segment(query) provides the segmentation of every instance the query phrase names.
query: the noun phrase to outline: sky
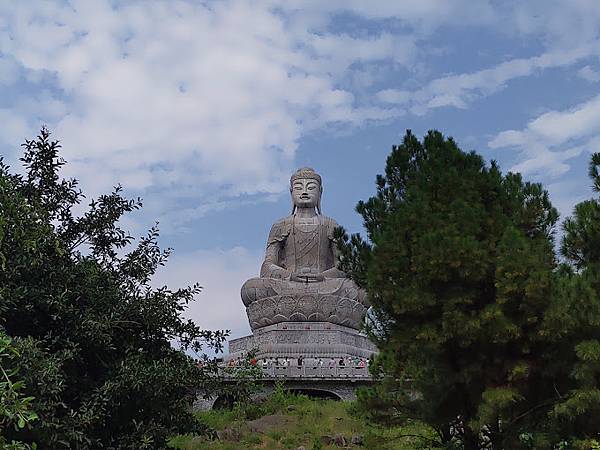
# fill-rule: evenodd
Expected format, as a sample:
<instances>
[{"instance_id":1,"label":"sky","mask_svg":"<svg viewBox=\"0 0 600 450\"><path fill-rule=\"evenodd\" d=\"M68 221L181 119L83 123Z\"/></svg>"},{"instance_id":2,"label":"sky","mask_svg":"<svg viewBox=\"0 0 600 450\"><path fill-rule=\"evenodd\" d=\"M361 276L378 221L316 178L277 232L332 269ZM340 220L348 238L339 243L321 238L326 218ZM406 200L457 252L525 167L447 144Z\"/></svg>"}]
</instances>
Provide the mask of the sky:
<instances>
[{"instance_id":1,"label":"sky","mask_svg":"<svg viewBox=\"0 0 600 450\"><path fill-rule=\"evenodd\" d=\"M563 218L570 214L574 204L592 195L587 166L591 152L600 151L600 8L595 0L394 0L286 0L188 0L117 0L28 1L0 0L0 155L17 171L22 142L46 124L63 146L62 155L68 162L62 175L77 178L89 199L122 184L128 196L144 198L144 209L123 219L123 226L138 237L158 220L162 246L175 249L169 264L156 275L154 284L177 287L199 282L204 290L186 314L207 329L229 329L233 338L250 333L239 291L244 281L258 274L270 225L290 212L289 176L297 167L312 166L324 177L322 210L352 232L362 232L361 219L353 208L375 192L375 176L383 171L386 157L408 128L421 137L431 128L453 137L463 150L477 150L487 161L496 160L504 171L520 171L527 180L544 183Z\"/></svg>"}]
</instances>

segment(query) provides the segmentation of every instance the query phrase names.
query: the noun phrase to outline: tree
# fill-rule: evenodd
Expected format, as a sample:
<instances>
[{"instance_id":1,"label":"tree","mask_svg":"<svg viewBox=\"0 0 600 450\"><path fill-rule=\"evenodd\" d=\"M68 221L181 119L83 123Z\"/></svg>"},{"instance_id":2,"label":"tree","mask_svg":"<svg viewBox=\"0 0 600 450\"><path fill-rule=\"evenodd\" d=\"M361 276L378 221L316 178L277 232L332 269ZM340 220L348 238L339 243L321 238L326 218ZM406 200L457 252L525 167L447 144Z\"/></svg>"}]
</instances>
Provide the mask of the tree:
<instances>
[{"instance_id":1,"label":"tree","mask_svg":"<svg viewBox=\"0 0 600 450\"><path fill-rule=\"evenodd\" d=\"M0 327L0 448L7 450L27 450L37 448L35 443L30 446L21 442L13 441L9 442L5 439L3 430L11 426L18 430L26 427L30 427L32 422L37 419L37 414L29 408L33 397L23 397L22 392L25 382L16 379L18 373L18 369L7 370L8 366L7 362L19 356L18 352L13 344L12 339L6 335Z\"/></svg>"},{"instance_id":2,"label":"tree","mask_svg":"<svg viewBox=\"0 0 600 450\"><path fill-rule=\"evenodd\" d=\"M600 199L590 199L575 205L573 216L564 221L561 251L566 260L557 275L558 283L552 304L545 318L543 332L552 350L554 360L559 362L556 375L565 381L560 400L554 406L550 415L554 429L562 436L567 437L578 448L600 448L600 355ZM596 153L591 158L589 174L592 179L594 192L600 192L600 154Z\"/></svg>"},{"instance_id":3,"label":"tree","mask_svg":"<svg viewBox=\"0 0 600 450\"><path fill-rule=\"evenodd\" d=\"M368 292L377 328L373 335L380 352L372 368L381 383L362 395L373 413L388 421L418 419L432 426L445 446L462 445L465 449L494 448L520 448L531 430L538 431L536 445L548 445L554 437L548 430L547 414L560 399L561 385L556 384L555 371L545 371L555 354L548 351L542 331L544 316L552 298L556 264L552 237L559 215L540 184L524 182L519 174L510 173L503 175L494 161L488 166L478 154L462 152L453 140L431 130L421 142L408 130L402 144L394 147L386 162L385 175L378 175L376 195L356 206L362 216L368 240L338 230L341 268Z\"/></svg>"},{"instance_id":4,"label":"tree","mask_svg":"<svg viewBox=\"0 0 600 450\"><path fill-rule=\"evenodd\" d=\"M19 371L24 395L32 398L29 405L40 417L28 427L3 429L6 439L37 443L40 448L117 449L165 448L167 436L182 432L203 432L188 408L197 395L210 394L216 386L216 363L208 359L200 366L184 352L189 349L200 352L205 345L220 351L226 333L202 330L191 321L182 319L181 314L200 290L198 285L176 290L164 286L154 290L149 283L157 268L165 263L170 251L162 251L157 244L158 231L155 226L134 247L132 237L119 227L119 219L141 206L141 201L124 199L119 187L91 202L84 214L75 215L75 208L84 198L76 180L61 179L59 171L65 163L59 154L60 143L51 140L49 131L43 127L38 138L24 143L24 175L13 174L0 159L0 325L12 339L19 356L7 362L5 369Z\"/></svg>"}]
</instances>

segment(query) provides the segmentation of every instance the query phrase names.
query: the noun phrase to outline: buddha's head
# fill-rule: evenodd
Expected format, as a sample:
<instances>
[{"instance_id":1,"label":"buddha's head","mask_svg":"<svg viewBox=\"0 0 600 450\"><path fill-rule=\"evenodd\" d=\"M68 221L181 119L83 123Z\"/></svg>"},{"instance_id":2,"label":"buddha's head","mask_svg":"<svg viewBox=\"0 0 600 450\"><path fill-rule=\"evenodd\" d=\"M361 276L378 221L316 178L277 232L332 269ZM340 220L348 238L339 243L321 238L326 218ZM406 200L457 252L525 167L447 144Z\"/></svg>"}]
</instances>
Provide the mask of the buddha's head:
<instances>
[{"instance_id":1,"label":"buddha's head","mask_svg":"<svg viewBox=\"0 0 600 450\"><path fill-rule=\"evenodd\" d=\"M320 175L311 168L305 167L297 170L291 177L290 182L290 189L293 205L292 214L298 208L316 208L318 214L321 214L321 196L323 189Z\"/></svg>"}]
</instances>

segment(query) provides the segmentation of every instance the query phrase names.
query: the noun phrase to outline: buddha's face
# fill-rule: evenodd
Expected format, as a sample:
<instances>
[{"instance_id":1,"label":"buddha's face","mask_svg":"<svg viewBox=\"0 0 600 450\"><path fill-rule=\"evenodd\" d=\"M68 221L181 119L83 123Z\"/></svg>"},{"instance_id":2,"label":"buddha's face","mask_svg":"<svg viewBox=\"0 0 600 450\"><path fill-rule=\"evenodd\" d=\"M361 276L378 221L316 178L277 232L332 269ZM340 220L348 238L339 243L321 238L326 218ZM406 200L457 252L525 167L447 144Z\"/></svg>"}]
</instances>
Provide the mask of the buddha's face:
<instances>
[{"instance_id":1,"label":"buddha's face","mask_svg":"<svg viewBox=\"0 0 600 450\"><path fill-rule=\"evenodd\" d=\"M321 192L321 186L317 180L306 178L295 179L291 187L291 194L294 205L299 208L313 208L318 205Z\"/></svg>"}]
</instances>

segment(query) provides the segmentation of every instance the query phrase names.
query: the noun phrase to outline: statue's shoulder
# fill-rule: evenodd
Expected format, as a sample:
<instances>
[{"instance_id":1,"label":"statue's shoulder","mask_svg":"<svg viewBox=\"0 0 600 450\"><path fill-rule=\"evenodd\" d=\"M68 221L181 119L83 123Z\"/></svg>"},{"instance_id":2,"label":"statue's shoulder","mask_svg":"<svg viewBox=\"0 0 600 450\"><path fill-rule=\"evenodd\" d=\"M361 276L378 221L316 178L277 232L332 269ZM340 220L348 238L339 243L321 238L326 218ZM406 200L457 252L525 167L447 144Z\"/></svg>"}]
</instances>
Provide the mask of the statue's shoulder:
<instances>
[{"instance_id":1,"label":"statue's shoulder","mask_svg":"<svg viewBox=\"0 0 600 450\"><path fill-rule=\"evenodd\" d=\"M273 227L289 226L293 224L293 215L290 215L279 219L274 222Z\"/></svg>"},{"instance_id":2,"label":"statue's shoulder","mask_svg":"<svg viewBox=\"0 0 600 450\"><path fill-rule=\"evenodd\" d=\"M332 218L327 216L322 215L321 217L322 223L328 227L330 227L334 228L340 225Z\"/></svg>"},{"instance_id":3,"label":"statue's shoulder","mask_svg":"<svg viewBox=\"0 0 600 450\"><path fill-rule=\"evenodd\" d=\"M327 230L327 235L331 238L333 238L333 233L335 228L339 226L337 222L332 218L325 216L321 216L321 222L325 227Z\"/></svg>"},{"instance_id":4,"label":"statue's shoulder","mask_svg":"<svg viewBox=\"0 0 600 450\"><path fill-rule=\"evenodd\" d=\"M286 216L288 217L281 218L274 222L271 228L270 235L275 238L286 237L290 233L293 222L293 216Z\"/></svg>"}]
</instances>

